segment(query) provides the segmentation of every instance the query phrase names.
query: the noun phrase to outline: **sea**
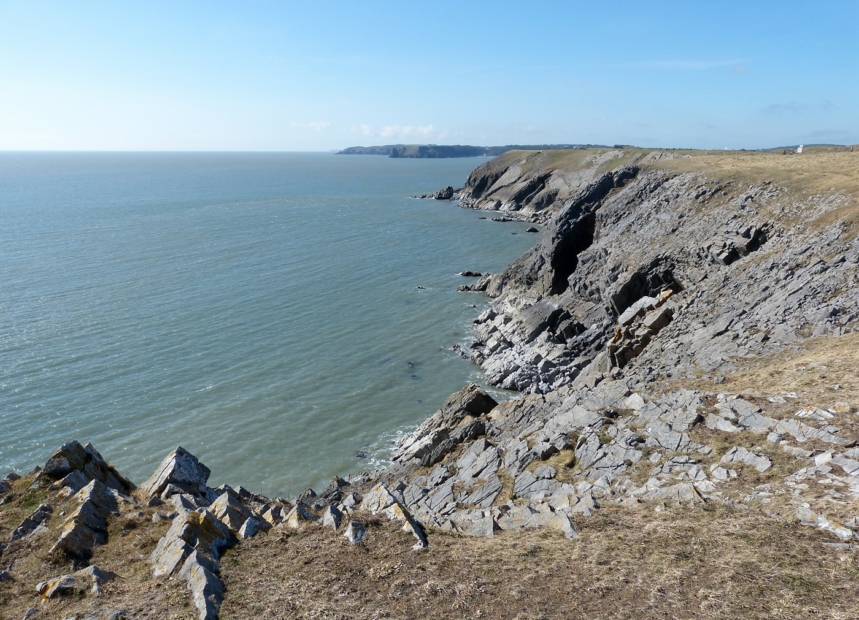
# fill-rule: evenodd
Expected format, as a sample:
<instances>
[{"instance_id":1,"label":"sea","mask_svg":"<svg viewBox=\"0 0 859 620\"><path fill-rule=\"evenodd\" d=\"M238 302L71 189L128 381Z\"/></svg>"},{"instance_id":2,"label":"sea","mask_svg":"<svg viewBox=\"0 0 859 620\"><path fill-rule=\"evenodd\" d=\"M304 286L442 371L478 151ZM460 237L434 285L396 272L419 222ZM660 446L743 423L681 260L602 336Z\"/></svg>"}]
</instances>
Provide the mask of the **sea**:
<instances>
[{"instance_id":1,"label":"sea","mask_svg":"<svg viewBox=\"0 0 859 620\"><path fill-rule=\"evenodd\" d=\"M469 172L486 159L403 159L311 153L14 153L0 153L0 471L29 471L66 441L91 442L119 471L140 485L171 450L182 445L212 470L210 485L225 483L272 496L293 496L310 486L320 492L334 477L383 466L396 437L414 428L468 381L481 382L479 369L453 352L454 345L468 342L473 320L488 303L482 294L456 292L457 285L473 281L457 274L463 270L498 272L537 242L524 223L493 223L484 213L462 209L450 201L418 200L409 196L463 184Z\"/></svg>"}]
</instances>

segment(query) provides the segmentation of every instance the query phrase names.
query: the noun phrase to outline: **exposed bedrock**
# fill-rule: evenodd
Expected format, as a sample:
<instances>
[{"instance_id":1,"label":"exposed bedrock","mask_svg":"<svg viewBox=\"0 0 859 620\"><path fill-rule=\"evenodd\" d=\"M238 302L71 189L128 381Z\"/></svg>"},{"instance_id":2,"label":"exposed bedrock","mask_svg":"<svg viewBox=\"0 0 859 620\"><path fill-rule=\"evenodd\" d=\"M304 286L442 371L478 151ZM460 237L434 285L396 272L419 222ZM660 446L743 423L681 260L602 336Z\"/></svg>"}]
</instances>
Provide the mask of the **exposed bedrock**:
<instances>
[{"instance_id":1,"label":"exposed bedrock","mask_svg":"<svg viewBox=\"0 0 859 620\"><path fill-rule=\"evenodd\" d=\"M818 217L845 204L846 198L835 195L802 200L766 181L749 187L696 172L681 173L636 165L624 165L604 173L566 197L544 229L537 245L500 273L484 275L470 290L484 292L496 301L477 319L472 347L461 352L481 366L490 385L522 391L544 393L576 381L577 386L598 381L624 367L641 381L713 372L731 367L735 359L811 335L841 333L855 320L859 291L853 284L859 248L854 240L844 240L840 221L813 229L803 225L804 218ZM472 197L480 184L471 180ZM544 183L542 172L533 179Z\"/></svg>"}]
</instances>

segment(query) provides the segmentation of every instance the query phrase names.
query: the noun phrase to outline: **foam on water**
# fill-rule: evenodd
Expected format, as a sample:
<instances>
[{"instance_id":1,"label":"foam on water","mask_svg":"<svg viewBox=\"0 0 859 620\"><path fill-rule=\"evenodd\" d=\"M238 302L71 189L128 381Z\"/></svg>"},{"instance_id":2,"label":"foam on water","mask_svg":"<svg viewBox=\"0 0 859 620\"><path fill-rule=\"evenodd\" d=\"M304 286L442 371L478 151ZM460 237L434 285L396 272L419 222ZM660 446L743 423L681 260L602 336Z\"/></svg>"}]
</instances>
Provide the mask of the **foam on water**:
<instances>
[{"instance_id":1,"label":"foam on water","mask_svg":"<svg viewBox=\"0 0 859 620\"><path fill-rule=\"evenodd\" d=\"M498 271L537 241L518 223L496 224L446 202L410 200L407 196L462 182L479 159L407 160L326 154L6 154L0 154L0 446L0 470L29 468L44 461L57 446L71 438L92 441L111 463L140 483L168 451L180 443L213 469L213 483L228 482L269 494L286 494L371 465L355 456L361 450L383 460L391 438L433 412L449 394L477 376L475 367L451 353L450 345L463 340L485 300L480 295L456 293L460 269Z\"/></svg>"}]
</instances>

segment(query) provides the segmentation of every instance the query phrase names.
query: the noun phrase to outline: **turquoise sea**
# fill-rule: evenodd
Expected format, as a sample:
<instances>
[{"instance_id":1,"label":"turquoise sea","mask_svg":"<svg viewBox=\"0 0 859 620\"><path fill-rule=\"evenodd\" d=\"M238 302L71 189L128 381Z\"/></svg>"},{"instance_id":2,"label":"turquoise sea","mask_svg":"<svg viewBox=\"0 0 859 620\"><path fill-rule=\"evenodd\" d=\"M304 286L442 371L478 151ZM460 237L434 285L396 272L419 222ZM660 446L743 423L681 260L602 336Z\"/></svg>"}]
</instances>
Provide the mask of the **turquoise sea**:
<instances>
[{"instance_id":1,"label":"turquoise sea","mask_svg":"<svg viewBox=\"0 0 859 620\"><path fill-rule=\"evenodd\" d=\"M481 295L455 292L461 270L499 271L537 241L520 223L494 223L449 202L414 200L407 196L463 183L468 173L485 159L407 160L327 154L190 154L0 153L0 471L32 469L67 439L90 441L123 473L140 484L169 450L182 444L212 469L211 484L228 483L271 495L293 495L310 485L320 491L331 477L373 467L386 457L392 438L419 423L468 380L479 380L477 368L451 351L452 344L466 341L473 320L486 302Z\"/></svg>"}]
</instances>

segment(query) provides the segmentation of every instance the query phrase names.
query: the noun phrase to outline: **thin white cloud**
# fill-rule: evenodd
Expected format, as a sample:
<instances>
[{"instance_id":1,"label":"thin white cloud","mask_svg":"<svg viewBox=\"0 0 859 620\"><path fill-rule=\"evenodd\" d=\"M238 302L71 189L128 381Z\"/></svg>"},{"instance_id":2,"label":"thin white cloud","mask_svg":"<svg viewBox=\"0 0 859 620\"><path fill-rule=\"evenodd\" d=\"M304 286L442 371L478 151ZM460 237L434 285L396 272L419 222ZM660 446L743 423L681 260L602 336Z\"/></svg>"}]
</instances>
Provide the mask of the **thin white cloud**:
<instances>
[{"instance_id":1,"label":"thin white cloud","mask_svg":"<svg viewBox=\"0 0 859 620\"><path fill-rule=\"evenodd\" d=\"M329 122L325 121L293 121L290 125L295 128L302 128L314 130L314 131L321 132L331 127L333 125Z\"/></svg>"},{"instance_id":2,"label":"thin white cloud","mask_svg":"<svg viewBox=\"0 0 859 620\"><path fill-rule=\"evenodd\" d=\"M739 59L721 60L705 60L687 59L681 60L643 61L639 62L623 63L608 65L612 68L627 69L679 70L689 70L694 71L705 70L724 67L741 67L741 71L745 70L744 61Z\"/></svg>"},{"instance_id":3,"label":"thin white cloud","mask_svg":"<svg viewBox=\"0 0 859 620\"><path fill-rule=\"evenodd\" d=\"M376 129L367 124L363 124L357 127L357 132L365 136L379 137L387 139L405 140L414 139L424 140L437 139L443 139L448 136L448 132L436 129L432 124L422 126L402 125L392 124Z\"/></svg>"}]
</instances>

